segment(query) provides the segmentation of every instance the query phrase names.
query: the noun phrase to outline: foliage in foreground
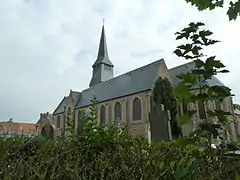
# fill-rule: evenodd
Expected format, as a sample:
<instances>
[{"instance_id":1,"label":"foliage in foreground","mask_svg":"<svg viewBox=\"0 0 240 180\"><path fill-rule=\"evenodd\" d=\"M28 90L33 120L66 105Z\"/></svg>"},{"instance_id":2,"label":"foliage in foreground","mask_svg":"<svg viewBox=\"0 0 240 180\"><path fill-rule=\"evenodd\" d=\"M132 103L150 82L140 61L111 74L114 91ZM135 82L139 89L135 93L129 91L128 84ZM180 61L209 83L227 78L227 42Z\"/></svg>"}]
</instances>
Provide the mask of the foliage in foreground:
<instances>
[{"instance_id":1,"label":"foliage in foreground","mask_svg":"<svg viewBox=\"0 0 240 180\"><path fill-rule=\"evenodd\" d=\"M54 140L47 140L41 137L25 140L20 137L9 139L0 139L0 179L26 179L30 180L41 179L67 179L71 180L82 179L121 179L142 180L169 179L179 180L182 179L205 179L226 179L224 180L239 178L238 172L240 167L238 157L230 160L225 158L220 150L216 150L205 148L197 148L196 146L184 145L183 143L185 139L179 139L169 142L164 142L153 144L149 144L147 139L139 137L132 138L123 127L121 131L115 123L111 126L97 126L96 119L96 109L94 103L94 99L91 109L90 116L87 116L82 113L85 124L82 129L81 135L64 137Z\"/></svg>"},{"instance_id":2,"label":"foliage in foreground","mask_svg":"<svg viewBox=\"0 0 240 180\"><path fill-rule=\"evenodd\" d=\"M148 144L147 140L143 138L137 138L133 139L127 135L124 131L120 133L115 125L110 128L102 127L94 127L90 136L78 136L58 139L53 141L36 138L24 143L20 140L9 139L5 141L1 139L2 148L0 158L0 179L80 179L201 179L236 179L240 166L239 159L225 159L220 151L211 149L203 149L192 146L185 146L179 145L176 141L153 144Z\"/></svg>"},{"instance_id":3,"label":"foliage in foreground","mask_svg":"<svg viewBox=\"0 0 240 180\"><path fill-rule=\"evenodd\" d=\"M211 39L212 32L208 30L204 29L205 24L201 22L196 22L198 23L190 22L188 26L181 31L176 33L177 37L175 38L178 40L183 39L187 40L187 44L178 46L174 52L178 57L183 58L187 60L191 60L194 65L193 69L186 73L182 73L177 76L180 80L180 82L175 89L175 91L179 103L187 102L188 105L192 104L197 105L199 112L199 117L198 126L194 132L198 136L200 140L208 143L209 147L211 147L212 141L218 139L216 138L222 139L222 133L226 125L230 123L228 117L232 114L221 108L223 100L232 96L231 89L227 87L222 85L214 84L208 82L216 75L220 73L228 73L229 71L225 69L224 65L221 61L216 59L216 56L208 56L204 54L203 49L213 45L219 41ZM182 124L187 124L196 113L196 108L192 109L188 108L184 113L185 114L179 116L179 122ZM209 102L221 105L219 108L209 109L211 108L205 108Z\"/></svg>"},{"instance_id":4,"label":"foliage in foreground","mask_svg":"<svg viewBox=\"0 0 240 180\"><path fill-rule=\"evenodd\" d=\"M181 135L181 129L178 125L177 120L177 101L174 93L174 89L170 81L166 78L160 76L156 81L153 90L153 99L154 103L158 105L163 104L165 109L168 110L170 110L171 116L171 127L172 137L175 138L182 136Z\"/></svg>"},{"instance_id":5,"label":"foliage in foreground","mask_svg":"<svg viewBox=\"0 0 240 180\"><path fill-rule=\"evenodd\" d=\"M219 7L223 8L224 6L224 2L226 2L226 0L184 0L188 3L190 3L198 8L199 11L205 10L207 9L212 10ZM232 20L236 20L237 18L240 14L240 0L236 0L234 1L230 1L229 4L227 14L229 18L230 22Z\"/></svg>"}]
</instances>

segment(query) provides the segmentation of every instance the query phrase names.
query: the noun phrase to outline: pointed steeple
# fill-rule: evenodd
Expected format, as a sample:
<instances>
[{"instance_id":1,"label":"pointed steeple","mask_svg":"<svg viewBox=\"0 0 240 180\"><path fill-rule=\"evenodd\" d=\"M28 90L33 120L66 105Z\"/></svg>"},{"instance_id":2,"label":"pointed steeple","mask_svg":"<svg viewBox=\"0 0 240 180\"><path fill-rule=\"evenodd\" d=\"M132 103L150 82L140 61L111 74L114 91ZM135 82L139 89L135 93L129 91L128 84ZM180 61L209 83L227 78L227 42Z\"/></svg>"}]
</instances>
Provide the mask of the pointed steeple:
<instances>
[{"instance_id":1,"label":"pointed steeple","mask_svg":"<svg viewBox=\"0 0 240 180\"><path fill-rule=\"evenodd\" d=\"M92 67L93 67L93 71L92 78L90 82L89 86L92 86L101 82L107 81L108 80L114 77L113 69L114 65L112 63L109 59L107 48L105 32L104 25L103 23L102 29L101 36L100 40L98 53L97 58L95 62Z\"/></svg>"},{"instance_id":2,"label":"pointed steeple","mask_svg":"<svg viewBox=\"0 0 240 180\"><path fill-rule=\"evenodd\" d=\"M104 24L103 23L102 29L101 36L100 40L98 53L97 58L97 59L93 65L93 67L101 63L106 64L113 67L114 66L110 60L109 59L107 47L105 32Z\"/></svg>"}]
</instances>

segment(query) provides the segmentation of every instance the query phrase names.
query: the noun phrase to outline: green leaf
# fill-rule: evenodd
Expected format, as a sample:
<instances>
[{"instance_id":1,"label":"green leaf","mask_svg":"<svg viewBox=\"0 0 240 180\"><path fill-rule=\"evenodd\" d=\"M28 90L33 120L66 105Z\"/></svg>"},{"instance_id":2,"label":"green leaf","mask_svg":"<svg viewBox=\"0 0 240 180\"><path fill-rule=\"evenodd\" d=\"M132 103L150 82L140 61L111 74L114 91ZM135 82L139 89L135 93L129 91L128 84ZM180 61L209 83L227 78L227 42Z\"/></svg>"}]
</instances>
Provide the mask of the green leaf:
<instances>
[{"instance_id":1,"label":"green leaf","mask_svg":"<svg viewBox=\"0 0 240 180\"><path fill-rule=\"evenodd\" d=\"M175 141L177 144L186 146L187 145L194 144L195 142L193 139L185 137L181 137L183 138L179 138L175 139Z\"/></svg>"},{"instance_id":2,"label":"green leaf","mask_svg":"<svg viewBox=\"0 0 240 180\"><path fill-rule=\"evenodd\" d=\"M185 50L183 54L185 55L190 52L192 48L192 44L186 44L184 50Z\"/></svg>"},{"instance_id":3,"label":"green leaf","mask_svg":"<svg viewBox=\"0 0 240 180\"><path fill-rule=\"evenodd\" d=\"M184 38L184 34L180 33L176 33L176 34L180 34L176 37L176 41L177 40Z\"/></svg>"},{"instance_id":4,"label":"green leaf","mask_svg":"<svg viewBox=\"0 0 240 180\"><path fill-rule=\"evenodd\" d=\"M164 167L164 162L159 162L158 168L161 169Z\"/></svg>"},{"instance_id":5,"label":"green leaf","mask_svg":"<svg viewBox=\"0 0 240 180\"><path fill-rule=\"evenodd\" d=\"M174 173L174 179L179 180L183 179L189 172L189 169L192 164L195 160L194 158L189 159L187 163L186 162L185 157L182 157L178 163L178 167L176 171ZM183 166L184 165L186 166Z\"/></svg>"},{"instance_id":6,"label":"green leaf","mask_svg":"<svg viewBox=\"0 0 240 180\"><path fill-rule=\"evenodd\" d=\"M225 69L218 72L222 73L228 73L230 71Z\"/></svg>"},{"instance_id":7,"label":"green leaf","mask_svg":"<svg viewBox=\"0 0 240 180\"><path fill-rule=\"evenodd\" d=\"M195 45L192 49L192 53L195 55L199 55L201 53L199 52L202 48L202 47Z\"/></svg>"},{"instance_id":8,"label":"green leaf","mask_svg":"<svg viewBox=\"0 0 240 180\"><path fill-rule=\"evenodd\" d=\"M174 179L176 180L180 180L185 177L188 173L188 169L186 168L179 168L181 169L177 169L174 173Z\"/></svg>"},{"instance_id":9,"label":"green leaf","mask_svg":"<svg viewBox=\"0 0 240 180\"><path fill-rule=\"evenodd\" d=\"M183 56L188 60L189 59L194 59L196 57L188 55L187 55Z\"/></svg>"},{"instance_id":10,"label":"green leaf","mask_svg":"<svg viewBox=\"0 0 240 180\"><path fill-rule=\"evenodd\" d=\"M218 69L220 68L224 68L225 67L219 60L215 60L216 56L212 56L208 58L207 59L205 64L205 68L208 69L210 69L214 67Z\"/></svg>"},{"instance_id":11,"label":"green leaf","mask_svg":"<svg viewBox=\"0 0 240 180\"><path fill-rule=\"evenodd\" d=\"M230 22L232 20L236 20L237 18L240 14L240 1L236 1L234 4L231 0L230 5L230 6L228 10L227 14L229 17Z\"/></svg>"},{"instance_id":12,"label":"green leaf","mask_svg":"<svg viewBox=\"0 0 240 180\"><path fill-rule=\"evenodd\" d=\"M180 57L184 55L183 54L181 50L180 49L176 49L174 52L176 55Z\"/></svg>"},{"instance_id":13,"label":"green leaf","mask_svg":"<svg viewBox=\"0 0 240 180\"><path fill-rule=\"evenodd\" d=\"M188 97L192 94L190 94L190 90L188 86L187 86L183 83L179 83L174 89L174 91L177 97L178 97L178 101L181 102L182 102L183 99Z\"/></svg>"},{"instance_id":14,"label":"green leaf","mask_svg":"<svg viewBox=\"0 0 240 180\"><path fill-rule=\"evenodd\" d=\"M235 180L240 180L240 175L238 171L235 171Z\"/></svg>"},{"instance_id":15,"label":"green leaf","mask_svg":"<svg viewBox=\"0 0 240 180\"><path fill-rule=\"evenodd\" d=\"M178 118L178 124L181 126L185 124L189 121L190 121L192 117L196 112L197 111L188 111L183 115L179 115Z\"/></svg>"},{"instance_id":16,"label":"green leaf","mask_svg":"<svg viewBox=\"0 0 240 180\"><path fill-rule=\"evenodd\" d=\"M221 7L222 9L224 2L224 0L184 0L188 3L192 3L190 4L197 7L199 11L202 11L207 9L212 10L218 7ZM240 14L240 1L238 0L235 1L237 2L230 1L229 6L229 10L228 8L227 14L229 18L230 22L232 20L236 20L237 18Z\"/></svg>"},{"instance_id":17,"label":"green leaf","mask_svg":"<svg viewBox=\"0 0 240 180\"><path fill-rule=\"evenodd\" d=\"M198 8L199 12L200 11L208 9L212 10L216 8L217 7L223 7L223 2L225 1L221 0L215 0L217 1L209 0L186 0L186 2L190 3Z\"/></svg>"},{"instance_id":18,"label":"green leaf","mask_svg":"<svg viewBox=\"0 0 240 180\"><path fill-rule=\"evenodd\" d=\"M193 75L195 74L189 73L181 73L176 76L183 81L185 83L191 83L192 84L197 82L197 76Z\"/></svg>"},{"instance_id":19,"label":"green leaf","mask_svg":"<svg viewBox=\"0 0 240 180\"><path fill-rule=\"evenodd\" d=\"M209 97L207 93L203 92L201 93L200 93L196 95L198 100L202 102L207 101Z\"/></svg>"},{"instance_id":20,"label":"green leaf","mask_svg":"<svg viewBox=\"0 0 240 180\"><path fill-rule=\"evenodd\" d=\"M200 68L204 66L205 65L204 61L203 61L199 59L195 60L194 59L195 65L195 67Z\"/></svg>"},{"instance_id":21,"label":"green leaf","mask_svg":"<svg viewBox=\"0 0 240 180\"><path fill-rule=\"evenodd\" d=\"M196 25L197 27L204 26L206 25L202 22L197 22Z\"/></svg>"},{"instance_id":22,"label":"green leaf","mask_svg":"<svg viewBox=\"0 0 240 180\"><path fill-rule=\"evenodd\" d=\"M205 45L208 46L208 45L212 45L221 41L216 40L209 40L207 41L206 41Z\"/></svg>"},{"instance_id":23,"label":"green leaf","mask_svg":"<svg viewBox=\"0 0 240 180\"><path fill-rule=\"evenodd\" d=\"M214 33L208 30L201 30L203 31L199 31L199 35L202 37L204 37L209 36L213 34Z\"/></svg>"},{"instance_id":24,"label":"green leaf","mask_svg":"<svg viewBox=\"0 0 240 180\"><path fill-rule=\"evenodd\" d=\"M181 45L176 47L179 49L184 50L186 49L186 46L185 45Z\"/></svg>"},{"instance_id":25,"label":"green leaf","mask_svg":"<svg viewBox=\"0 0 240 180\"><path fill-rule=\"evenodd\" d=\"M195 44L196 42L199 38L200 36L198 34L194 34L191 36L190 37L194 42Z\"/></svg>"},{"instance_id":26,"label":"green leaf","mask_svg":"<svg viewBox=\"0 0 240 180\"><path fill-rule=\"evenodd\" d=\"M216 86L212 86L208 88L208 94L210 94L215 95L218 99L222 99L226 97L231 96L231 89L227 87L223 86L219 86L215 85Z\"/></svg>"}]
</instances>

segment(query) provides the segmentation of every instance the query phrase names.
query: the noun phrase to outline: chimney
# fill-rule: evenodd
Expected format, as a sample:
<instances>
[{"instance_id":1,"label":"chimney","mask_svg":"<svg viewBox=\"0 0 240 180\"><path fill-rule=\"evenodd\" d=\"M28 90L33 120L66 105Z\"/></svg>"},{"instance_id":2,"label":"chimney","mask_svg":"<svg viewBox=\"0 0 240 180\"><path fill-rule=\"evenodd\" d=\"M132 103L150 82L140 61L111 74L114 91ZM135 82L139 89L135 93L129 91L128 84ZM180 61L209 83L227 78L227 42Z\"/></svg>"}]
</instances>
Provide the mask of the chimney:
<instances>
[{"instance_id":1,"label":"chimney","mask_svg":"<svg viewBox=\"0 0 240 180\"><path fill-rule=\"evenodd\" d=\"M43 116L43 113L40 113L40 120Z\"/></svg>"}]
</instances>

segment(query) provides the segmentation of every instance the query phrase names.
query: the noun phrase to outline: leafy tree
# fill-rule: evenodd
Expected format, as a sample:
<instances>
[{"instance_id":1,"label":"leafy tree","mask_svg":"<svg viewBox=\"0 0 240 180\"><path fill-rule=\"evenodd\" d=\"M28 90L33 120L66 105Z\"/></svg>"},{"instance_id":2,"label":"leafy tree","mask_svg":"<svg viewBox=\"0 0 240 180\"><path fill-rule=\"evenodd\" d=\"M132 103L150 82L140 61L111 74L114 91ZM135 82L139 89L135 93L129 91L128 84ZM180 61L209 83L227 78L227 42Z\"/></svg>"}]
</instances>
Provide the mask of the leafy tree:
<instances>
[{"instance_id":1,"label":"leafy tree","mask_svg":"<svg viewBox=\"0 0 240 180\"><path fill-rule=\"evenodd\" d=\"M81 135L85 135L82 133L87 133L94 127L97 125L97 112L96 105L98 102L98 101L96 97L97 96L93 96L93 99L91 101L90 110L90 114L86 114L86 111L83 109L79 110L80 118L81 120L79 121L78 119L77 134ZM88 129L89 127L90 129Z\"/></svg>"},{"instance_id":2,"label":"leafy tree","mask_svg":"<svg viewBox=\"0 0 240 180\"><path fill-rule=\"evenodd\" d=\"M189 42L187 44L178 46L174 53L179 57L184 58L187 60L191 60L196 65L190 72L179 74L178 77L181 81L175 90L179 104L186 100L188 104L193 103L203 107L203 111L201 116L202 122L200 122L199 126L194 133L200 136L198 137L206 142L206 139L210 148L212 139L214 138L220 137L220 132L227 123L227 115L231 115L231 113L220 110L209 110L205 111L205 105L210 101L218 101L222 102L225 97L231 96L230 90L228 87L215 85L211 87L208 83L208 80L219 73L226 73L229 71L225 69L222 69L226 67L219 61L221 60L216 60L216 56L207 56L202 52L203 48L209 46L213 45L219 41L211 39L210 37L213 33L210 31L203 28L205 24L201 22L193 23L192 21L188 26L181 31L176 33L176 40L185 39ZM187 110L183 116L179 116L179 122L183 124L190 120L197 110Z\"/></svg>"},{"instance_id":3,"label":"leafy tree","mask_svg":"<svg viewBox=\"0 0 240 180\"><path fill-rule=\"evenodd\" d=\"M156 81L154 86L153 93L153 99L156 104L163 104L165 108L165 109L170 110L171 114L171 129L173 138L179 137L181 134L181 128L178 126L176 117L177 115L177 102L176 98L174 94L173 87L170 82L167 78L159 77Z\"/></svg>"},{"instance_id":4,"label":"leafy tree","mask_svg":"<svg viewBox=\"0 0 240 180\"><path fill-rule=\"evenodd\" d=\"M67 126L67 131L71 133L71 135L74 135L76 133L76 129L75 120L70 109L70 107L67 112L66 118L67 122L66 120Z\"/></svg>"},{"instance_id":5,"label":"leafy tree","mask_svg":"<svg viewBox=\"0 0 240 180\"><path fill-rule=\"evenodd\" d=\"M82 130L82 134L81 131L80 134L84 135L82 136L87 136L87 137L96 131L97 127L97 112L96 105L98 102L96 97L95 95L91 101L90 112L90 113L91 114L87 115L85 110L80 110L80 113L82 124L81 124L82 126L80 131Z\"/></svg>"},{"instance_id":6,"label":"leafy tree","mask_svg":"<svg viewBox=\"0 0 240 180\"><path fill-rule=\"evenodd\" d=\"M112 138L116 135L116 139L120 137L119 136L123 137L127 137L127 134L126 127L124 127L120 129L117 124L117 122L115 122L111 125L103 125L99 126L97 120L97 110L96 106L98 102L96 96L93 96L93 98L91 101L90 109L90 113L87 115L85 110L80 110L80 114L82 123L81 122L81 127L78 127L78 134L82 135L87 141L93 140L97 138L103 139ZM91 138L93 139L88 139Z\"/></svg>"},{"instance_id":7,"label":"leafy tree","mask_svg":"<svg viewBox=\"0 0 240 180\"><path fill-rule=\"evenodd\" d=\"M212 10L218 7L222 7L224 6L224 2L227 2L223 0L184 0L188 3L190 3L198 8L198 10L202 11L207 9ZM240 14L240 0L238 0L234 2L232 1L230 1L229 6L227 13L228 16L230 21L232 20L236 20L237 18Z\"/></svg>"}]
</instances>

